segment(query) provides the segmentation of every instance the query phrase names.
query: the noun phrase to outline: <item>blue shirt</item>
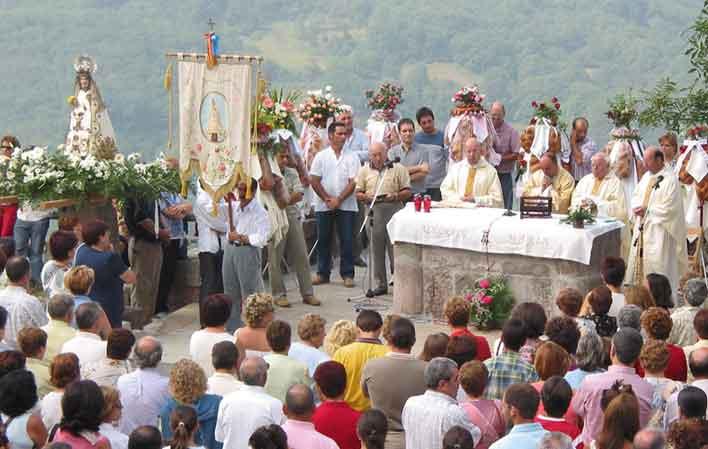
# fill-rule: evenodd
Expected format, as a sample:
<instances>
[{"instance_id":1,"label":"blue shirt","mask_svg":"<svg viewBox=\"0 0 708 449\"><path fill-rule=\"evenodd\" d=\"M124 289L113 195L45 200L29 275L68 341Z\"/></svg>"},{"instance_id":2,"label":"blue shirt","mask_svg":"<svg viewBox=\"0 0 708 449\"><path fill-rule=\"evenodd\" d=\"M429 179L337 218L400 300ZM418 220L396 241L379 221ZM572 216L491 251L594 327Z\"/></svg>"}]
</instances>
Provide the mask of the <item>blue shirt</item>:
<instances>
[{"instance_id":1,"label":"blue shirt","mask_svg":"<svg viewBox=\"0 0 708 449\"><path fill-rule=\"evenodd\" d=\"M488 449L537 449L541 440L548 432L538 423L529 423L523 424L515 425L508 434L491 445Z\"/></svg>"},{"instance_id":2,"label":"blue shirt","mask_svg":"<svg viewBox=\"0 0 708 449\"><path fill-rule=\"evenodd\" d=\"M199 427L194 435L194 442L198 445L204 446L207 449L222 449L223 443L216 441L215 436L215 431L219 407L222 399L220 395L204 394L194 403L189 405L195 408L197 414ZM160 419L163 438L167 440L171 439L173 435L170 425L170 416L173 410L180 404L171 396L167 403L160 412Z\"/></svg>"},{"instance_id":3,"label":"blue shirt","mask_svg":"<svg viewBox=\"0 0 708 449\"><path fill-rule=\"evenodd\" d=\"M123 294L123 280L119 277L128 269L119 254L108 251L99 251L87 245L83 245L77 250L74 266L86 265L94 270L95 276L95 281L88 296L102 306L113 328L122 326L122 315L124 307Z\"/></svg>"},{"instance_id":4,"label":"blue shirt","mask_svg":"<svg viewBox=\"0 0 708 449\"><path fill-rule=\"evenodd\" d=\"M447 166L449 155L449 151L444 144L444 135L443 131L438 130L434 133L430 134L421 131L415 134L414 142L421 144L430 145L430 150L428 160L430 171L426 177L425 184L427 188L439 188L447 173Z\"/></svg>"},{"instance_id":5,"label":"blue shirt","mask_svg":"<svg viewBox=\"0 0 708 449\"><path fill-rule=\"evenodd\" d=\"M182 219L171 218L164 214L162 214L162 219L165 226L170 232L170 239L182 239L184 236L184 228ZM170 207L182 204L184 201L178 193L163 192L160 197L159 204L159 208L161 212Z\"/></svg>"}]
</instances>

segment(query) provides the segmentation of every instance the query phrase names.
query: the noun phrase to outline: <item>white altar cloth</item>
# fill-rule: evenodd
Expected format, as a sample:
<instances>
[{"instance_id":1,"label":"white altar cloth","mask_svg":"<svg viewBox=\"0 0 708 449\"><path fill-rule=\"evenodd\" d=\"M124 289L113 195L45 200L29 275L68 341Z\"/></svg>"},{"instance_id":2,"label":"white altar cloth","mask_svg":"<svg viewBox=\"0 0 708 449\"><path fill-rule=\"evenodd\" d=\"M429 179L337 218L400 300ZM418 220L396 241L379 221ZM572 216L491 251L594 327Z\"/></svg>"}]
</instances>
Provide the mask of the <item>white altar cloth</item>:
<instances>
[{"instance_id":1,"label":"white altar cloth","mask_svg":"<svg viewBox=\"0 0 708 449\"><path fill-rule=\"evenodd\" d=\"M488 208L463 209L451 208L433 208L430 213L416 212L411 202L405 208L395 214L386 226L393 243L400 242L481 252L486 252L483 240L484 233L488 231L488 252L495 254L510 254L553 259L561 259L590 265L593 242L596 237L623 227L623 223L612 219L598 218L595 224L586 224L584 229L575 229L572 225L559 223L564 215L555 215L551 218L541 219L520 219L518 211L513 217L503 217L504 209Z\"/></svg>"}]
</instances>

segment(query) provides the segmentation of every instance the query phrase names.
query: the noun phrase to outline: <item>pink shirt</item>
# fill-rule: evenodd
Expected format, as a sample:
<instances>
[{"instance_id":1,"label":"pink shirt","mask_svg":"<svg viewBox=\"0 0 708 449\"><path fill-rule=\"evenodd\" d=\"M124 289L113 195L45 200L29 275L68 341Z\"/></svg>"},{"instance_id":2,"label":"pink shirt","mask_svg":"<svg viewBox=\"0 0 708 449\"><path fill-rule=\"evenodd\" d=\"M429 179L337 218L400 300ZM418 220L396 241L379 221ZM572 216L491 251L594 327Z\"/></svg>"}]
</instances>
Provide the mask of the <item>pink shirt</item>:
<instances>
[{"instance_id":1,"label":"pink shirt","mask_svg":"<svg viewBox=\"0 0 708 449\"><path fill-rule=\"evenodd\" d=\"M500 436L487 419L474 405L468 402L465 402L460 404L467 414L471 422L479 428L481 432L481 439L475 449L488 449L491 444L498 440Z\"/></svg>"},{"instance_id":2,"label":"pink shirt","mask_svg":"<svg viewBox=\"0 0 708 449\"><path fill-rule=\"evenodd\" d=\"M287 435L288 447L291 449L339 449L334 440L316 431L313 423L289 419L281 426Z\"/></svg>"},{"instance_id":3,"label":"pink shirt","mask_svg":"<svg viewBox=\"0 0 708 449\"><path fill-rule=\"evenodd\" d=\"M89 449L106 448L110 445L107 438L99 433L95 432L86 432L86 436L90 437L92 441L90 441L83 436L76 436L67 431L59 430L55 436L53 442L61 442L69 444L74 449Z\"/></svg>"},{"instance_id":4,"label":"pink shirt","mask_svg":"<svg viewBox=\"0 0 708 449\"><path fill-rule=\"evenodd\" d=\"M591 374L585 377L578 390L575 394L571 403L571 408L585 421L581 437L587 448L602 429L603 413L600 404L603 390L611 388L616 381L621 380L626 385L631 385L639 403L640 419L640 429L648 424L652 410L651 406L654 390L653 386L637 375L634 368L625 366L611 365L606 373Z\"/></svg>"}]
</instances>

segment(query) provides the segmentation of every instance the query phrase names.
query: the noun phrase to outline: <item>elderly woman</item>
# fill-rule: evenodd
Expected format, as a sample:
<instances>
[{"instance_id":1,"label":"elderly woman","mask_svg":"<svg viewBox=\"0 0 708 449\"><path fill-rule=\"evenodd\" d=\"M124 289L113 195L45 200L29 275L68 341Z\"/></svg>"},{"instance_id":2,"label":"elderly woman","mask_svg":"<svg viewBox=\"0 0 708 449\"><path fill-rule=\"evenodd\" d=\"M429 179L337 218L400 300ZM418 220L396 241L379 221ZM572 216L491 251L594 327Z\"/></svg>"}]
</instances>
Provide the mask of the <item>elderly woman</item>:
<instances>
[{"instance_id":1,"label":"elderly woman","mask_svg":"<svg viewBox=\"0 0 708 449\"><path fill-rule=\"evenodd\" d=\"M101 423L99 427L100 433L108 439L112 449L128 449L128 443L129 437L118 430L117 425L120 420L122 412L122 405L120 401L120 394L115 388L108 386L102 386L101 390L104 400L104 406L101 415Z\"/></svg>"},{"instance_id":2,"label":"elderly woman","mask_svg":"<svg viewBox=\"0 0 708 449\"><path fill-rule=\"evenodd\" d=\"M42 419L46 427L50 432L61 420L63 415L61 403L66 388L70 383L80 380L80 370L78 357L73 353L64 353L56 355L50 365L50 382L55 389L49 393L42 399L40 407Z\"/></svg>"},{"instance_id":3,"label":"elderly woman","mask_svg":"<svg viewBox=\"0 0 708 449\"><path fill-rule=\"evenodd\" d=\"M13 449L29 449L42 447L45 443L47 438L47 431L40 417L33 412L34 407L38 400L36 387L33 374L25 370L15 370L4 376L0 381L0 411L8 418L5 424L5 433Z\"/></svg>"},{"instance_id":4,"label":"elderly woman","mask_svg":"<svg viewBox=\"0 0 708 449\"><path fill-rule=\"evenodd\" d=\"M66 389L62 402L63 417L53 441L67 443L74 449L112 449L107 437L102 435L99 430L104 403L103 394L97 384L92 381L86 380L72 383Z\"/></svg>"},{"instance_id":5,"label":"elderly woman","mask_svg":"<svg viewBox=\"0 0 708 449\"><path fill-rule=\"evenodd\" d=\"M577 390L585 377L590 374L602 372L602 367L605 354L604 344L602 338L595 332L587 332L582 334L578 342L576 353L576 368L566 373L564 377L573 390Z\"/></svg>"},{"instance_id":6,"label":"elderly woman","mask_svg":"<svg viewBox=\"0 0 708 449\"><path fill-rule=\"evenodd\" d=\"M357 336L357 331L355 323L350 320L339 320L334 322L330 330L325 336L323 345L326 352L331 358L338 349L355 341Z\"/></svg>"},{"instance_id":7,"label":"elderly woman","mask_svg":"<svg viewBox=\"0 0 708 449\"><path fill-rule=\"evenodd\" d=\"M160 412L160 420L164 439L168 440L172 438L172 431L170 425L170 416L173 410L179 405L189 405L194 407L197 411L199 426L194 436L195 443L209 449L222 449L222 444L216 441L214 435L219 407L222 397L206 393L207 389L207 379L205 373L196 362L186 359L180 359L170 373L169 388L171 396Z\"/></svg>"},{"instance_id":8,"label":"elderly woman","mask_svg":"<svg viewBox=\"0 0 708 449\"><path fill-rule=\"evenodd\" d=\"M64 284L65 290L73 295L74 299L74 313L79 306L80 305L92 301L92 299L88 296L95 282L95 273L93 269L84 265L80 265L72 268L64 275Z\"/></svg>"},{"instance_id":9,"label":"elderly woman","mask_svg":"<svg viewBox=\"0 0 708 449\"><path fill-rule=\"evenodd\" d=\"M668 338L670 334L672 326L672 322L668 312L664 309L659 307L653 307L644 311L641 316L641 327L645 335L652 339L659 340L665 342ZM665 376L670 379L682 382L686 382L687 378L687 367L686 358L682 348L672 344L667 344L669 355L668 365L665 370Z\"/></svg>"},{"instance_id":10,"label":"elderly woman","mask_svg":"<svg viewBox=\"0 0 708 449\"><path fill-rule=\"evenodd\" d=\"M271 295L263 293L256 293L247 297L243 311L243 318L245 326L236 330L234 334L234 342L237 346L239 350L239 354L245 354L246 357L253 356L263 356L271 351L266 338L266 328L274 318L274 303Z\"/></svg>"},{"instance_id":11,"label":"elderly woman","mask_svg":"<svg viewBox=\"0 0 708 449\"><path fill-rule=\"evenodd\" d=\"M675 309L671 315L671 319L673 323L672 329L669 337L668 342L682 347L688 346L694 344L698 339L694 324L695 316L702 307L708 295L708 288L703 278L688 279L682 290L686 305Z\"/></svg>"}]
</instances>

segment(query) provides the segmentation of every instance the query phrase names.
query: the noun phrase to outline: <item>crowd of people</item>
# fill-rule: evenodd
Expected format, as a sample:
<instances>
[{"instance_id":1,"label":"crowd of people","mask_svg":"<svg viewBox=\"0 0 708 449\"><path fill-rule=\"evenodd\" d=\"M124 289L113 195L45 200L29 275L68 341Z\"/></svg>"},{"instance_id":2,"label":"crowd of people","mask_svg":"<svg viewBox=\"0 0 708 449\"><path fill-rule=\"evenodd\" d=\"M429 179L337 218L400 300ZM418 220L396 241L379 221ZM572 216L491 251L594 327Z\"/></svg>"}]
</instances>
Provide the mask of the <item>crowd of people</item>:
<instances>
[{"instance_id":1,"label":"crowd of people","mask_svg":"<svg viewBox=\"0 0 708 449\"><path fill-rule=\"evenodd\" d=\"M16 255L2 261L10 286L0 293L0 335L4 344L0 356L0 445L7 448L98 449L157 449L165 446L186 449L360 449L504 449L646 449L703 449L708 442L708 311L705 279L685 277L675 295L664 276L651 274L644 285L622 288L626 267L622 258L607 257L602 263L603 284L584 294L572 288L561 289L554 298L557 309L550 316L538 302L517 303L496 342L471 332L469 302L461 297L450 297L443 308L449 331L428 335L419 354L413 354L417 328L409 318L362 309L355 322L340 320L329 326L320 315L308 313L296 324L297 340L289 323L278 318L276 299L266 293L253 293L246 298L241 318L245 324L234 333L228 332L233 303L224 293L209 294L202 304L202 327L190 336L188 355L169 368L162 363L162 343L152 335L137 339L131 330L113 326L103 306L85 295L95 279L88 267L73 267L63 278L71 293L54 293L45 306L28 292L31 269L28 259Z\"/></svg>"}]
</instances>

